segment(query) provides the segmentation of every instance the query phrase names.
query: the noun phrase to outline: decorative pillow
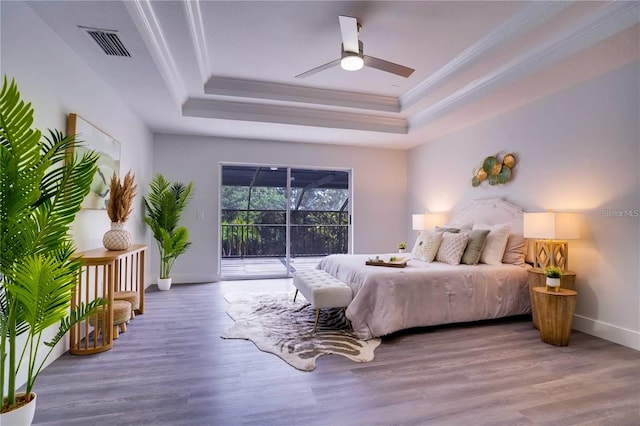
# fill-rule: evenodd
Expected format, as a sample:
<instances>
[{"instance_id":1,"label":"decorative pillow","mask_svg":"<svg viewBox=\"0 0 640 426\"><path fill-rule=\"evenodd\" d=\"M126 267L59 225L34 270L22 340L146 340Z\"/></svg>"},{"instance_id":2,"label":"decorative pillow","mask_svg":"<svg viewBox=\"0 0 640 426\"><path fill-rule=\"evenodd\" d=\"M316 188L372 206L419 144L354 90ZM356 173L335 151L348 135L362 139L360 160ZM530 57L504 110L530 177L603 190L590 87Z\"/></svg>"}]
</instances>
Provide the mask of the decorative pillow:
<instances>
[{"instance_id":1,"label":"decorative pillow","mask_svg":"<svg viewBox=\"0 0 640 426\"><path fill-rule=\"evenodd\" d=\"M473 229L486 229L491 230L487 236L485 244L480 256L480 263L495 265L501 264L510 232L510 225L490 225L474 224Z\"/></svg>"},{"instance_id":2,"label":"decorative pillow","mask_svg":"<svg viewBox=\"0 0 640 426\"><path fill-rule=\"evenodd\" d=\"M444 262L453 265L459 264L467 243L469 236L465 233L457 233L445 232L442 236L442 241L438 250L436 258L437 262Z\"/></svg>"},{"instance_id":3,"label":"decorative pillow","mask_svg":"<svg viewBox=\"0 0 640 426\"><path fill-rule=\"evenodd\" d=\"M443 232L459 233L461 229L460 228L452 227L435 227L434 230L438 232Z\"/></svg>"},{"instance_id":4,"label":"decorative pillow","mask_svg":"<svg viewBox=\"0 0 640 426\"><path fill-rule=\"evenodd\" d=\"M510 234L509 238L508 238L504 254L502 259L502 263L508 264L521 265L525 263L525 257L527 249L527 241L522 234Z\"/></svg>"},{"instance_id":5,"label":"decorative pillow","mask_svg":"<svg viewBox=\"0 0 640 426\"><path fill-rule=\"evenodd\" d=\"M432 231L422 231L416 243L416 246L412 252L412 258L426 262L432 262L435 257L442 240L443 233Z\"/></svg>"},{"instance_id":6,"label":"decorative pillow","mask_svg":"<svg viewBox=\"0 0 640 426\"><path fill-rule=\"evenodd\" d=\"M464 252L461 259L460 263L472 265L475 265L479 263L480 257L488 235L490 231L485 229L476 229L478 230L465 231L461 231L467 234L469 238Z\"/></svg>"},{"instance_id":7,"label":"decorative pillow","mask_svg":"<svg viewBox=\"0 0 640 426\"><path fill-rule=\"evenodd\" d=\"M474 225L470 222L457 222L453 221L441 226L444 228L456 228L462 230L472 230L472 225Z\"/></svg>"}]
</instances>

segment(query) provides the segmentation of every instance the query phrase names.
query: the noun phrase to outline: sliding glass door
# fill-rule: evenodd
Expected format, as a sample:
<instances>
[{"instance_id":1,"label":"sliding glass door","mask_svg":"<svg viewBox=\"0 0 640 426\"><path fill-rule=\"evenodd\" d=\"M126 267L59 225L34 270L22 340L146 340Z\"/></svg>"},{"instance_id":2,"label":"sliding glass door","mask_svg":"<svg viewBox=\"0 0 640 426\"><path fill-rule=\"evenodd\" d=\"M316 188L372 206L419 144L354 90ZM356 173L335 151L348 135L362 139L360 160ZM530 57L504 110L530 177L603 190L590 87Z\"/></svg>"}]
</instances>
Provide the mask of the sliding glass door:
<instances>
[{"instance_id":1,"label":"sliding glass door","mask_svg":"<svg viewBox=\"0 0 640 426\"><path fill-rule=\"evenodd\" d=\"M297 270L315 268L320 258L329 254L348 252L350 206L349 171L323 170L268 166L223 165L221 170L220 213L221 274L224 279L284 277L290 276Z\"/></svg>"}]
</instances>

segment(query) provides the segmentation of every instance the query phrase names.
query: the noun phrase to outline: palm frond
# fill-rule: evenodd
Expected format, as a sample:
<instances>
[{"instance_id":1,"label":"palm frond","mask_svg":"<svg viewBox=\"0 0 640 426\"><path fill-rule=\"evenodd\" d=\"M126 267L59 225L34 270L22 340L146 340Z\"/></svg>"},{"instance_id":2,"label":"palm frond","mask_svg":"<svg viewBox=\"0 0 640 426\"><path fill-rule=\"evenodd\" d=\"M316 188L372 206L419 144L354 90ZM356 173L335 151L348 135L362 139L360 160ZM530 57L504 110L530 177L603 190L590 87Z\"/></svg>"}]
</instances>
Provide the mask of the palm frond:
<instances>
[{"instance_id":1,"label":"palm frond","mask_svg":"<svg viewBox=\"0 0 640 426\"><path fill-rule=\"evenodd\" d=\"M67 333L74 325L97 313L98 309L107 303L103 299L98 298L89 302L88 304L82 303L70 312L69 316L65 318L60 322L60 326L57 334L49 341L44 343L46 345L50 347L54 347Z\"/></svg>"}]
</instances>

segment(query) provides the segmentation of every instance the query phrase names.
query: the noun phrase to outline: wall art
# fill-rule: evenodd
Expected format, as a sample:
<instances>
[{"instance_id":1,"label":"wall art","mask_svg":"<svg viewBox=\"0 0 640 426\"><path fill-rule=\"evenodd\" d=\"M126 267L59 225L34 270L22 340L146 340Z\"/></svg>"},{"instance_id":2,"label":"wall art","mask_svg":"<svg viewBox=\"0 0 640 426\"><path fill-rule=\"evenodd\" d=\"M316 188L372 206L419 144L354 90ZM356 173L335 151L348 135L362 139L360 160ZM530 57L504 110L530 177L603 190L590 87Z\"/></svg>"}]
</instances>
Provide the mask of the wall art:
<instances>
[{"instance_id":1,"label":"wall art","mask_svg":"<svg viewBox=\"0 0 640 426\"><path fill-rule=\"evenodd\" d=\"M516 164L516 158L513 152L502 156L499 154L495 156L489 156L484 159L481 166L475 170L471 183L473 187L479 186L482 182L487 181L490 185L503 184L507 183L513 177L513 169Z\"/></svg>"},{"instance_id":2,"label":"wall art","mask_svg":"<svg viewBox=\"0 0 640 426\"><path fill-rule=\"evenodd\" d=\"M75 136L82 146L76 148L75 155L82 155L88 151L94 150L99 156L97 164L98 168L93 181L90 192L83 202L82 209L97 209L101 210L106 209L109 198L109 183L114 173L119 177L120 159L120 143L110 136L98 128L75 113L71 113L68 117L67 133Z\"/></svg>"}]
</instances>

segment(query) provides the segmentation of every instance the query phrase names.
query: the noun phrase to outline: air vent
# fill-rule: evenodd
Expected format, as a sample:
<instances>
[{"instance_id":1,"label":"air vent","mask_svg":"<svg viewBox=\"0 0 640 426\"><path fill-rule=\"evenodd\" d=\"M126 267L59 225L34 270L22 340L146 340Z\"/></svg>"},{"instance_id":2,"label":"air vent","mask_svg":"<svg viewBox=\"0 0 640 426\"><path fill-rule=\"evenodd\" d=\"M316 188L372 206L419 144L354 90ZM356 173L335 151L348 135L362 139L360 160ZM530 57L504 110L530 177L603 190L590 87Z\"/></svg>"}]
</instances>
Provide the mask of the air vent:
<instances>
[{"instance_id":1,"label":"air vent","mask_svg":"<svg viewBox=\"0 0 640 426\"><path fill-rule=\"evenodd\" d=\"M79 28L86 32L101 48L106 55L125 57L131 57L131 55L122 42L115 30L109 30L79 26Z\"/></svg>"}]
</instances>

